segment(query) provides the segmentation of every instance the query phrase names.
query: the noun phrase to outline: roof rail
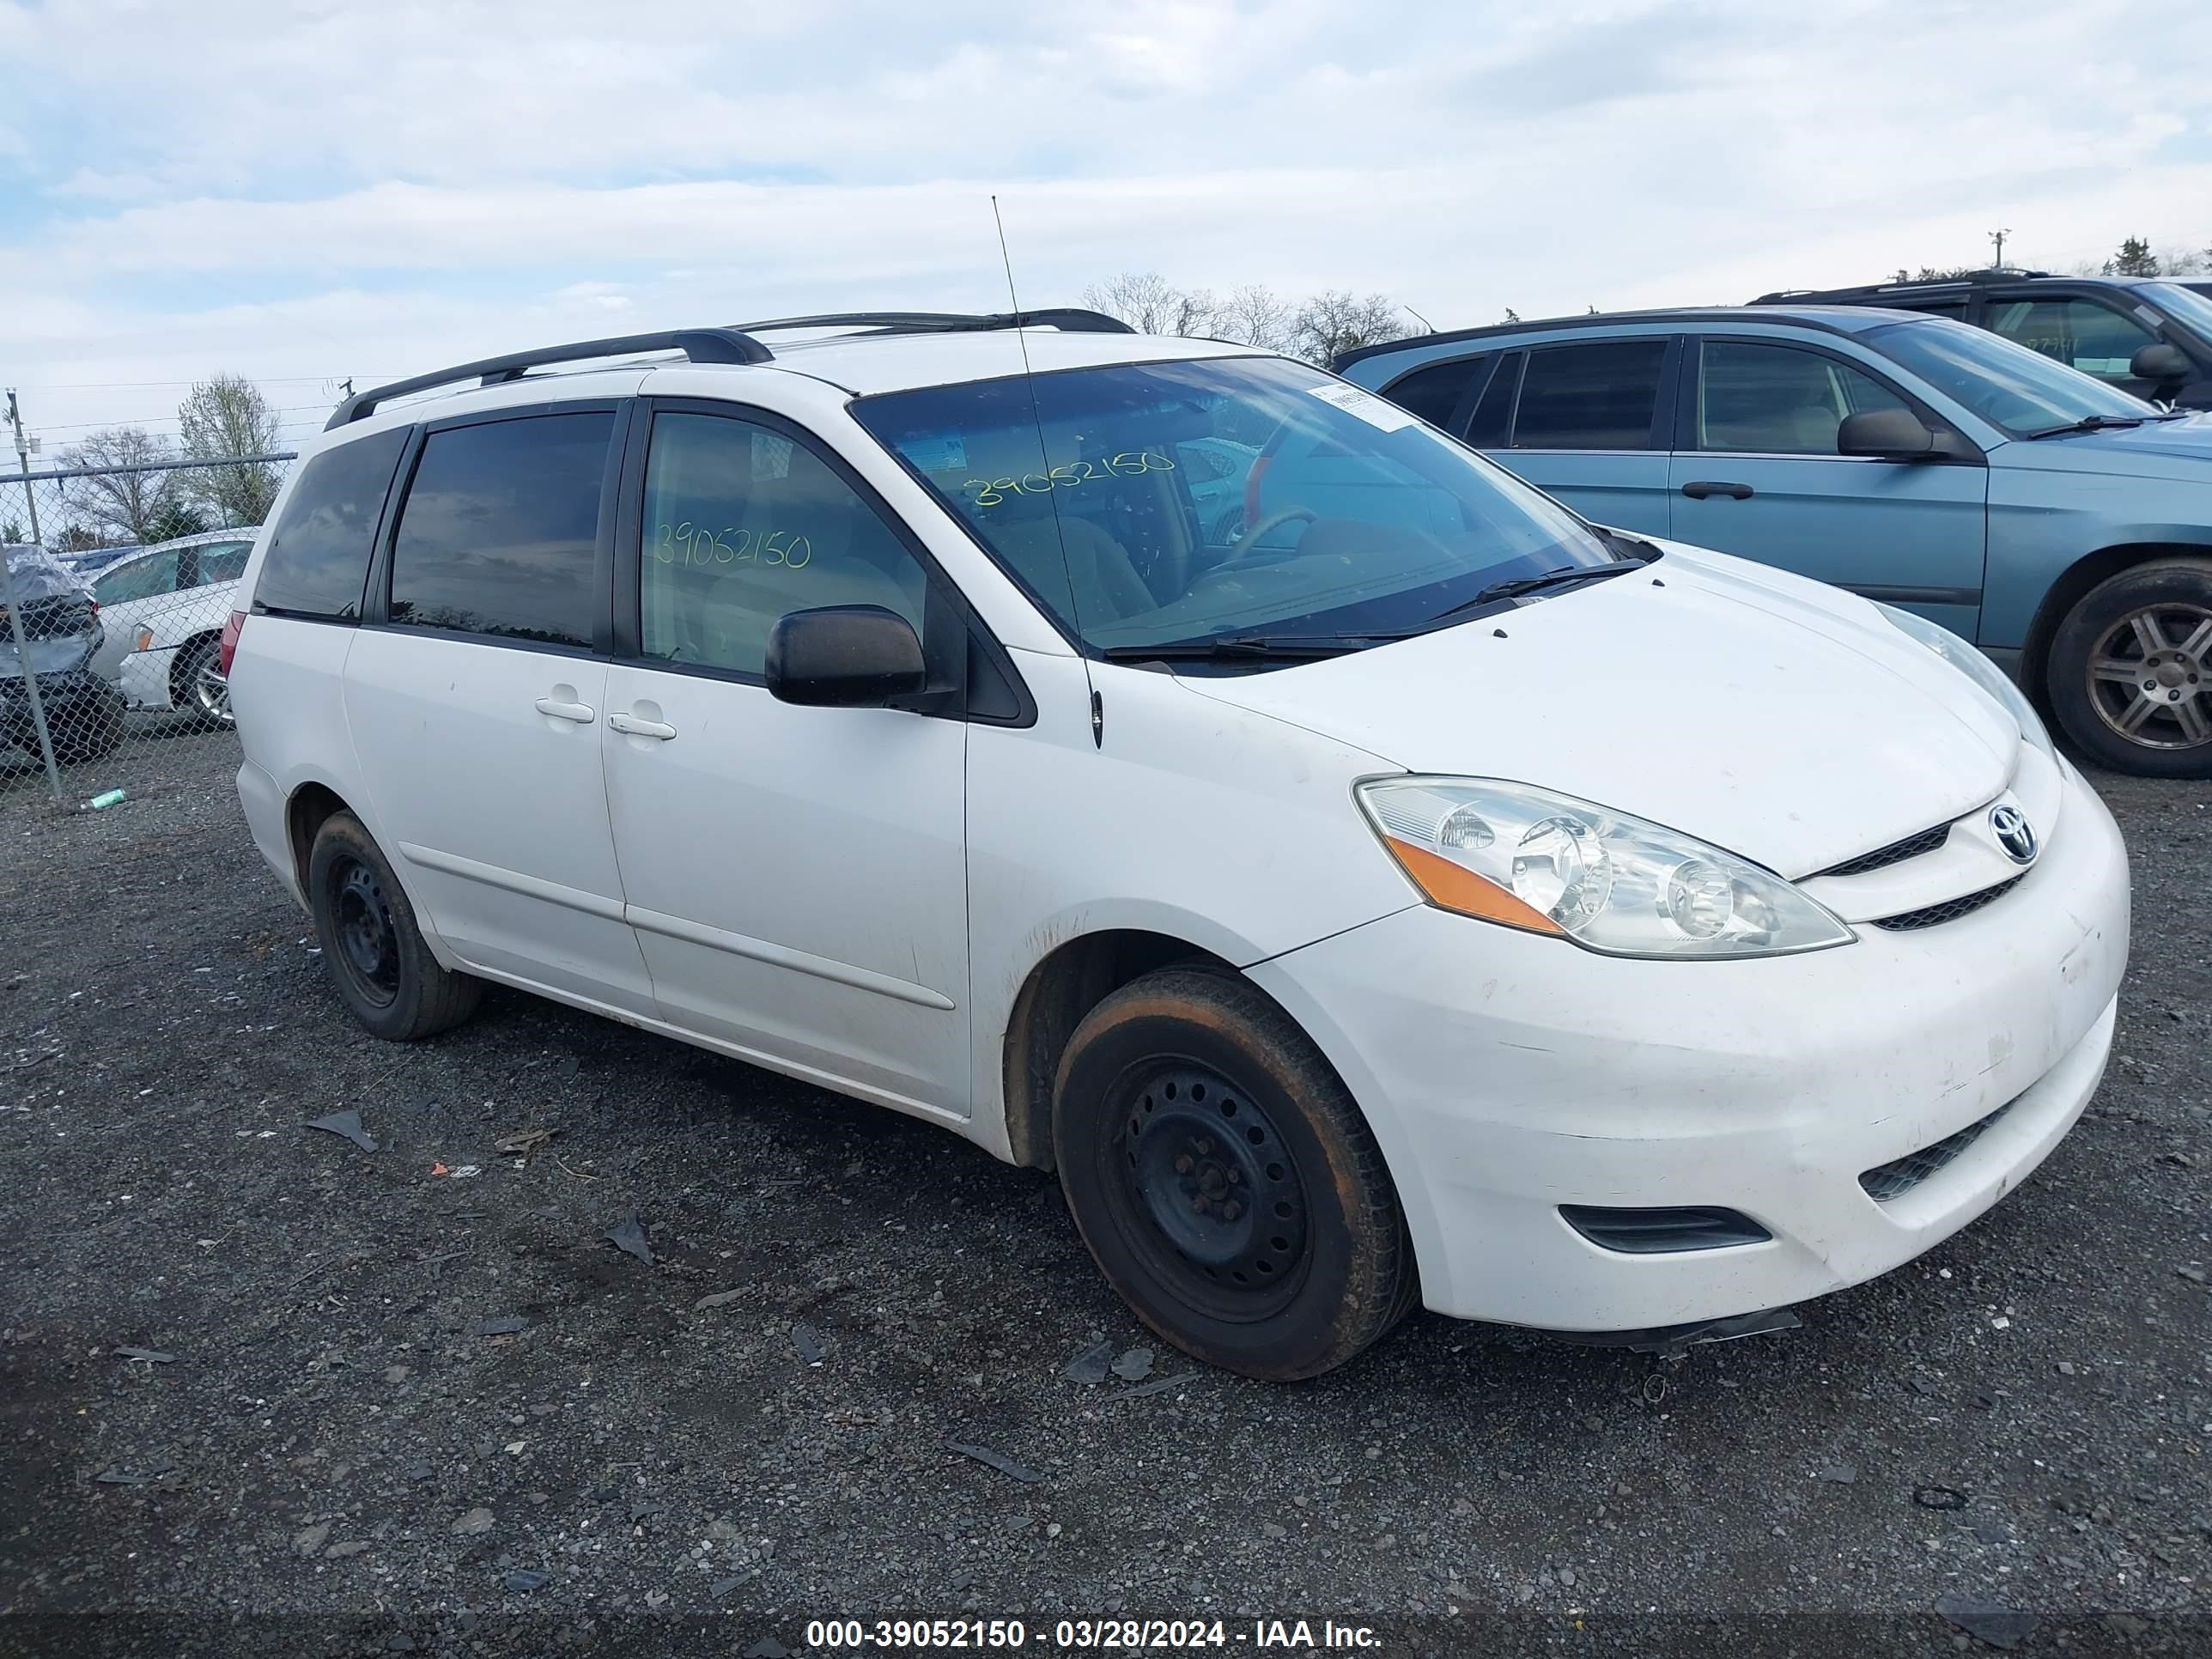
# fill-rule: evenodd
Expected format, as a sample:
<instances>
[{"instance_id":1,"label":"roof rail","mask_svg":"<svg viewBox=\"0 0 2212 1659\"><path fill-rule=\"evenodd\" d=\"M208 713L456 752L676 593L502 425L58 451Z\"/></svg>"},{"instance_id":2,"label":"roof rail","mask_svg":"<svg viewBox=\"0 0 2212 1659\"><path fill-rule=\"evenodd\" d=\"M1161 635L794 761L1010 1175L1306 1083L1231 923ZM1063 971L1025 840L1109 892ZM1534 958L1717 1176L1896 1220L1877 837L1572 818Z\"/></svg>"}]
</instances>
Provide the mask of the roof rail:
<instances>
[{"instance_id":1,"label":"roof rail","mask_svg":"<svg viewBox=\"0 0 2212 1659\"><path fill-rule=\"evenodd\" d=\"M475 378L487 386L513 381L533 368L636 353L681 349L692 362L754 364L772 361L767 347L740 330L709 327L616 337L510 354L465 364L398 381L353 394L340 404L325 425L330 431L368 416L384 401Z\"/></svg>"},{"instance_id":2,"label":"roof rail","mask_svg":"<svg viewBox=\"0 0 2212 1659\"><path fill-rule=\"evenodd\" d=\"M862 329L873 333L991 331L1027 326L1050 326L1068 332L1135 333L1130 324L1094 310L1061 307L998 313L952 313L915 312L846 313L773 319L736 325L747 333L799 329L842 327Z\"/></svg>"},{"instance_id":3,"label":"roof rail","mask_svg":"<svg viewBox=\"0 0 2212 1659\"><path fill-rule=\"evenodd\" d=\"M1802 289L1778 290L1759 295L1750 303L1756 305L1790 302L1817 302L1825 299L1850 299L1892 293L1901 293L1978 282L2047 277L2052 273L2033 269L1996 267L1957 272L1948 275L1822 289Z\"/></svg>"}]
</instances>

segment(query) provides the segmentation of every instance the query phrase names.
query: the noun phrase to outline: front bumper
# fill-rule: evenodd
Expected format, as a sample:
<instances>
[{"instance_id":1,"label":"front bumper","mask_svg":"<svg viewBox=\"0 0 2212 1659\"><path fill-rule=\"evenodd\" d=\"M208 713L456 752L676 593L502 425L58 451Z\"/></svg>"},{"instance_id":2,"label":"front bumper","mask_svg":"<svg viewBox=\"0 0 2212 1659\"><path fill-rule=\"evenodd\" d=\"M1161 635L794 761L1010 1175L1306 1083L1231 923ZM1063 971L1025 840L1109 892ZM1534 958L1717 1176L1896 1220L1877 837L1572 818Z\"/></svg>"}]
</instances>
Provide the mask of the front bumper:
<instances>
[{"instance_id":1,"label":"front bumper","mask_svg":"<svg viewBox=\"0 0 2212 1659\"><path fill-rule=\"evenodd\" d=\"M2129 935L2128 868L2117 829L2094 792L2069 774L2063 811L2039 861L2009 893L1966 917L1914 933L1860 926L1858 944L1808 955L1739 963L1638 962L1600 957L1568 945L1417 906L1249 969L1311 1033L1363 1105L1395 1176L1413 1237L1426 1305L1442 1313L1565 1331L1640 1330L1786 1305L1868 1279L1917 1255L1989 1208L2033 1170L2075 1121L2099 1083L2110 1049ZM1559 1206L1728 1206L1772 1234L1765 1243L1637 1255L1600 1248L1565 1223ZM1928 1147L2008 1106L1963 1152L1900 1195L1877 1202L1859 1176Z\"/></svg>"}]
</instances>

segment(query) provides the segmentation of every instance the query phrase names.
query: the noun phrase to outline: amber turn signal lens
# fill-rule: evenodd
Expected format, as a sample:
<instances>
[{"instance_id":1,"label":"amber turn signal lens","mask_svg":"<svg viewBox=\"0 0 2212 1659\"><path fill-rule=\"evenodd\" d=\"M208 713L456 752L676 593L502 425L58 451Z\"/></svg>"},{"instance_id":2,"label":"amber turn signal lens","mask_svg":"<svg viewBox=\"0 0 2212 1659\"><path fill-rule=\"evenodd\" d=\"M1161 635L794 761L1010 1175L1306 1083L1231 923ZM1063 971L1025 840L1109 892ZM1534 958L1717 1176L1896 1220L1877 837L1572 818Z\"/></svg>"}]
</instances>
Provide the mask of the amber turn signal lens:
<instances>
[{"instance_id":1,"label":"amber turn signal lens","mask_svg":"<svg viewBox=\"0 0 2212 1659\"><path fill-rule=\"evenodd\" d=\"M1386 844L1413 881L1434 904L1455 912L1534 933L1561 936L1565 931L1556 922L1510 892L1451 860L1395 836L1385 836Z\"/></svg>"}]
</instances>

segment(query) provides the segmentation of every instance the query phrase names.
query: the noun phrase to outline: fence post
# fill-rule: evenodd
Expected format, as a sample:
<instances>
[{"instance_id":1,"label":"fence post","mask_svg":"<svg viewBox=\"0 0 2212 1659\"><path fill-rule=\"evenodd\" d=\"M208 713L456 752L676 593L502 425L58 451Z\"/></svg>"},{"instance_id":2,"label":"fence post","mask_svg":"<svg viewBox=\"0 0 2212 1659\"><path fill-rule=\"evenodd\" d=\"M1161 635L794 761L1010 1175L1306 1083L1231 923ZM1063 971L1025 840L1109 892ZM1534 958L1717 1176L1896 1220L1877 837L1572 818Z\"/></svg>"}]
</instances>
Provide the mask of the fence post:
<instances>
[{"instance_id":1,"label":"fence post","mask_svg":"<svg viewBox=\"0 0 2212 1659\"><path fill-rule=\"evenodd\" d=\"M4 550L0 549L0 602L4 602L46 769L55 803L63 804L64 796L56 759L39 689L38 676L29 653L17 602L12 569Z\"/></svg>"}]
</instances>

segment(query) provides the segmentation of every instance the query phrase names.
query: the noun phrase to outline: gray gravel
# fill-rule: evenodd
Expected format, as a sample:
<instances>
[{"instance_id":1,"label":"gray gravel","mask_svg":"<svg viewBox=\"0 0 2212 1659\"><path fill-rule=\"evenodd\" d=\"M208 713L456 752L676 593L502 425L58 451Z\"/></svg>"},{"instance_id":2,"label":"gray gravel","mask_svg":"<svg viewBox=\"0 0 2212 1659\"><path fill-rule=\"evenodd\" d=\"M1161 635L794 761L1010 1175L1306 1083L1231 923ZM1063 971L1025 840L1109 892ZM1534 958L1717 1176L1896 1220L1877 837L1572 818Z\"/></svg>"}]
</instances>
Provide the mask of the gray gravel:
<instances>
[{"instance_id":1,"label":"gray gravel","mask_svg":"<svg viewBox=\"0 0 2212 1659\"><path fill-rule=\"evenodd\" d=\"M1231 1650L1258 1617L1370 1625L1398 1651L1704 1652L2204 1651L2212 1522L2207 1024L2212 1023L2211 787L2103 779L2136 860L2136 939L2116 1061L2087 1119L2027 1188L1960 1237L1884 1280L1802 1308L1802 1328L1659 1360L1421 1316L1345 1373L1291 1389L1210 1373L1152 1342L1097 1278L1052 1183L924 1126L555 1006L495 990L475 1023L437 1042L401 1049L360 1036L328 989L308 928L252 851L230 789L235 744L218 735L133 744L82 793L120 782L132 799L105 813L55 814L21 768L0 777L0 1652L777 1652L819 1616L1021 1618L1041 1649L1060 1617L1220 1618ZM377 1152L319 1127L352 1112Z\"/></svg>"}]
</instances>

